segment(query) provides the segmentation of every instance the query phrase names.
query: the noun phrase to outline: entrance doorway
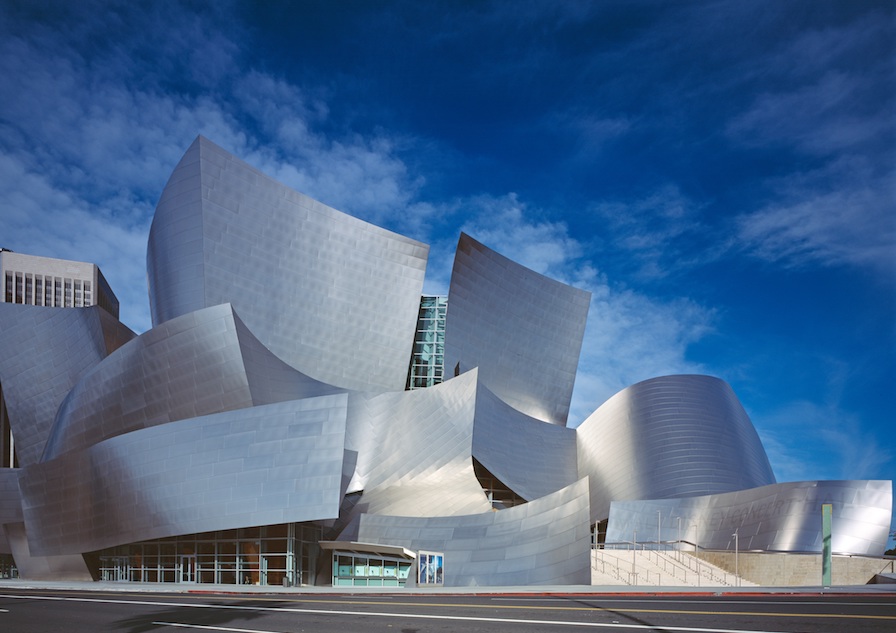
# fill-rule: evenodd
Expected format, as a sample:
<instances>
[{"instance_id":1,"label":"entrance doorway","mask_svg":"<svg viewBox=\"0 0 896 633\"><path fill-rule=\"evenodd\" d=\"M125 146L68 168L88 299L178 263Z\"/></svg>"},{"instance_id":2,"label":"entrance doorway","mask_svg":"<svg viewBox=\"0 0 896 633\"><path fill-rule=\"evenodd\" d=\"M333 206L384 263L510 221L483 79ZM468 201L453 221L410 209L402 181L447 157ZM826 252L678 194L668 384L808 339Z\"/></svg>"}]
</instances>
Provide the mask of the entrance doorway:
<instances>
[{"instance_id":1,"label":"entrance doorway","mask_svg":"<svg viewBox=\"0 0 896 633\"><path fill-rule=\"evenodd\" d=\"M180 573L179 582L184 583L196 583L196 557L195 553L190 555L180 555Z\"/></svg>"}]
</instances>

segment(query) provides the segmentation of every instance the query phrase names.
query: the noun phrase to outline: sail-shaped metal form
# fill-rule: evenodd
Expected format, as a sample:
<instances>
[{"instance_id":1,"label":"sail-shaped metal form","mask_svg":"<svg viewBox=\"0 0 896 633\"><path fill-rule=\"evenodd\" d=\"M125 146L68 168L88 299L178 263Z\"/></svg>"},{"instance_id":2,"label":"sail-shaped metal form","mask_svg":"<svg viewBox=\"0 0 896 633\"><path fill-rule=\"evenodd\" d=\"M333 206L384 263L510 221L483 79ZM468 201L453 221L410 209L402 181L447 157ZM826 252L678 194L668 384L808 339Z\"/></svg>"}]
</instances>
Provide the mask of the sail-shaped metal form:
<instances>
[{"instance_id":1,"label":"sail-shaped metal form","mask_svg":"<svg viewBox=\"0 0 896 633\"><path fill-rule=\"evenodd\" d=\"M592 525L608 520L607 539L626 540L629 530L664 543L679 524L704 547L731 548L730 535L736 532L744 549L818 551L817 504L833 504L836 552L882 554L892 509L892 483L871 481L776 483L761 440L729 384L708 376L665 376L638 383L614 395L576 429L565 427L591 294L535 273L462 233L454 263L444 331L445 370L442 383L406 392L428 246L353 218L276 182L202 137L196 140L176 167L161 196L150 233L147 260L153 328L137 337L100 308L60 308L0 304L0 429L5 461L20 467L0 469L0 555L13 554L22 576L32 578L89 577L180 582L306 582L321 575L320 552L333 550L331 562L363 552L367 582L384 582L385 559L422 549L445 554L445 586L588 583ZM338 563L323 583L355 582L354 565Z\"/></svg>"}]
</instances>

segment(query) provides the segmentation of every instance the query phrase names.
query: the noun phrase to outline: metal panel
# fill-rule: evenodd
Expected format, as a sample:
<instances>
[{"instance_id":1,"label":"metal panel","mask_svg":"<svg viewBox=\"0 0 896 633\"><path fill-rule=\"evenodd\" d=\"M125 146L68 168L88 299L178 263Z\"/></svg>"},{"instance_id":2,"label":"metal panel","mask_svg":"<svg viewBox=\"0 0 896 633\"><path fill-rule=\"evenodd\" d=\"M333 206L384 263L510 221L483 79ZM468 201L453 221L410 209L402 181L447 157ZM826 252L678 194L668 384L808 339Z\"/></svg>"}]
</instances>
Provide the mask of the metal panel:
<instances>
[{"instance_id":1,"label":"metal panel","mask_svg":"<svg viewBox=\"0 0 896 633\"><path fill-rule=\"evenodd\" d=\"M0 303L0 376L19 462L23 466L38 462L51 432L53 419L60 404L77 381L106 356L106 342L99 307L79 308L53 308Z\"/></svg>"},{"instance_id":2,"label":"metal panel","mask_svg":"<svg viewBox=\"0 0 896 633\"><path fill-rule=\"evenodd\" d=\"M506 404L481 384L478 389L473 436L473 456L499 480L524 499L531 501L572 484L579 478L576 466L576 430L548 424L525 415Z\"/></svg>"},{"instance_id":3,"label":"metal panel","mask_svg":"<svg viewBox=\"0 0 896 633\"><path fill-rule=\"evenodd\" d=\"M459 240L450 285L445 338L445 373L450 376L459 363L461 372L479 366L481 382L497 396L518 410L534 418L559 425L566 424L590 300L590 293L543 276L502 256L462 232Z\"/></svg>"},{"instance_id":4,"label":"metal panel","mask_svg":"<svg viewBox=\"0 0 896 633\"><path fill-rule=\"evenodd\" d=\"M275 402L333 393L339 390L304 376L275 357L260 344L234 313L231 305L221 305L195 312L166 322L131 341L88 372L73 388L60 408L43 457L44 462L72 450L82 450L105 439L137 430L181 419Z\"/></svg>"},{"instance_id":5,"label":"metal panel","mask_svg":"<svg viewBox=\"0 0 896 633\"><path fill-rule=\"evenodd\" d=\"M590 539L587 480L583 478L574 484L533 502L505 510L464 516L417 518L364 514L360 517L357 541L368 543L401 546L414 551L425 550L445 552L445 586L500 586L550 584L590 584Z\"/></svg>"},{"instance_id":6,"label":"metal panel","mask_svg":"<svg viewBox=\"0 0 896 633\"><path fill-rule=\"evenodd\" d=\"M579 474L590 478L592 521L597 522L608 517L611 501L671 498L727 492L771 484L775 479L763 447L751 422L728 384L716 378L696 375L678 375L654 378L629 387L614 395L577 428Z\"/></svg>"},{"instance_id":7,"label":"metal panel","mask_svg":"<svg viewBox=\"0 0 896 633\"><path fill-rule=\"evenodd\" d=\"M737 546L742 550L797 552L822 552L822 504L832 503L832 551L838 554L881 556L887 546L892 507L892 481L851 481L812 481L783 483L723 494L677 499L613 502L610 511L606 542L629 542L636 531L639 542L669 541L687 541L685 548L735 549L734 532L738 533Z\"/></svg>"},{"instance_id":8,"label":"metal panel","mask_svg":"<svg viewBox=\"0 0 896 633\"><path fill-rule=\"evenodd\" d=\"M339 509L347 395L339 394L256 407L180 421L120 435L80 451L69 452L56 459L22 469L21 484L24 516L32 552L45 556L90 551L125 543L197 532L289 522L336 518Z\"/></svg>"},{"instance_id":9,"label":"metal panel","mask_svg":"<svg viewBox=\"0 0 896 633\"><path fill-rule=\"evenodd\" d=\"M231 303L252 332L272 352L298 370L333 385L356 390L400 390L404 388L429 246L351 217L276 182L200 136L188 150L160 199L151 229L147 257L154 324L215 304Z\"/></svg>"},{"instance_id":10,"label":"metal panel","mask_svg":"<svg viewBox=\"0 0 896 633\"><path fill-rule=\"evenodd\" d=\"M364 490L359 502L344 519L348 519L362 512L420 516L463 514L488 510L490 505L474 473L471 456L473 428L477 394L477 372L475 370L431 388L404 392L386 393L367 399L362 410L352 411L350 426L369 425L363 445L349 446L358 451L358 464L353 486Z\"/></svg>"},{"instance_id":11,"label":"metal panel","mask_svg":"<svg viewBox=\"0 0 896 633\"><path fill-rule=\"evenodd\" d=\"M56 556L43 556L33 555L29 548L25 527L23 523L9 523L0 527L15 561L20 577L34 580L73 581L92 581L91 576L84 559L80 554L75 554Z\"/></svg>"}]
</instances>

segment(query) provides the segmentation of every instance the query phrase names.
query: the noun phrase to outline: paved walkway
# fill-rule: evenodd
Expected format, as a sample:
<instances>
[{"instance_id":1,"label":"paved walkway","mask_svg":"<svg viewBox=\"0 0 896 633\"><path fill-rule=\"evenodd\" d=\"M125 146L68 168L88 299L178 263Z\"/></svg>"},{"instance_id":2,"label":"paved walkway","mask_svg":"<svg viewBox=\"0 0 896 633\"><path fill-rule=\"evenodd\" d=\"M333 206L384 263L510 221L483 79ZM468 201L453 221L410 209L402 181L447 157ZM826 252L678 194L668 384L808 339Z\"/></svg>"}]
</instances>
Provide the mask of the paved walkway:
<instances>
[{"instance_id":1,"label":"paved walkway","mask_svg":"<svg viewBox=\"0 0 896 633\"><path fill-rule=\"evenodd\" d=\"M654 594L715 595L797 594L806 595L831 594L892 594L896 599L896 584L881 584L823 587L819 586L795 587L714 587L708 588L657 586L608 586L574 585L482 587L395 588L371 587L301 587L168 583L57 581L36 581L17 579L0 579L0 593L5 589L27 589L107 592L202 593L288 595L339 594L418 594L540 595L551 594L602 595L650 595Z\"/></svg>"}]
</instances>

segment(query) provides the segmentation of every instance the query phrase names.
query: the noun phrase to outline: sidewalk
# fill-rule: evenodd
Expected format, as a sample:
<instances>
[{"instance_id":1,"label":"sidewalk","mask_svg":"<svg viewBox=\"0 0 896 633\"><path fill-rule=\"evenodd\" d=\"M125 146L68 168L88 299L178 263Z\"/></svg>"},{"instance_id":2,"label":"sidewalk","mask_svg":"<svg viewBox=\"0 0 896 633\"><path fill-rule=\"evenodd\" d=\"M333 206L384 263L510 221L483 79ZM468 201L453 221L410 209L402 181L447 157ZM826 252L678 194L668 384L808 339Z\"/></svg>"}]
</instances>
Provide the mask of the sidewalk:
<instances>
[{"instance_id":1,"label":"sidewalk","mask_svg":"<svg viewBox=\"0 0 896 633\"><path fill-rule=\"evenodd\" d=\"M700 596L785 594L789 595L850 594L890 594L896 598L896 584L880 584L824 587L818 586L794 587L709 587L705 588L662 586L608 586L572 585L480 587L385 588L381 587L334 587L328 586L298 587L173 583L54 581L37 581L18 579L0 579L0 592L6 589L56 590L98 592L194 594L267 595L451 595L637 595L685 595Z\"/></svg>"}]
</instances>

